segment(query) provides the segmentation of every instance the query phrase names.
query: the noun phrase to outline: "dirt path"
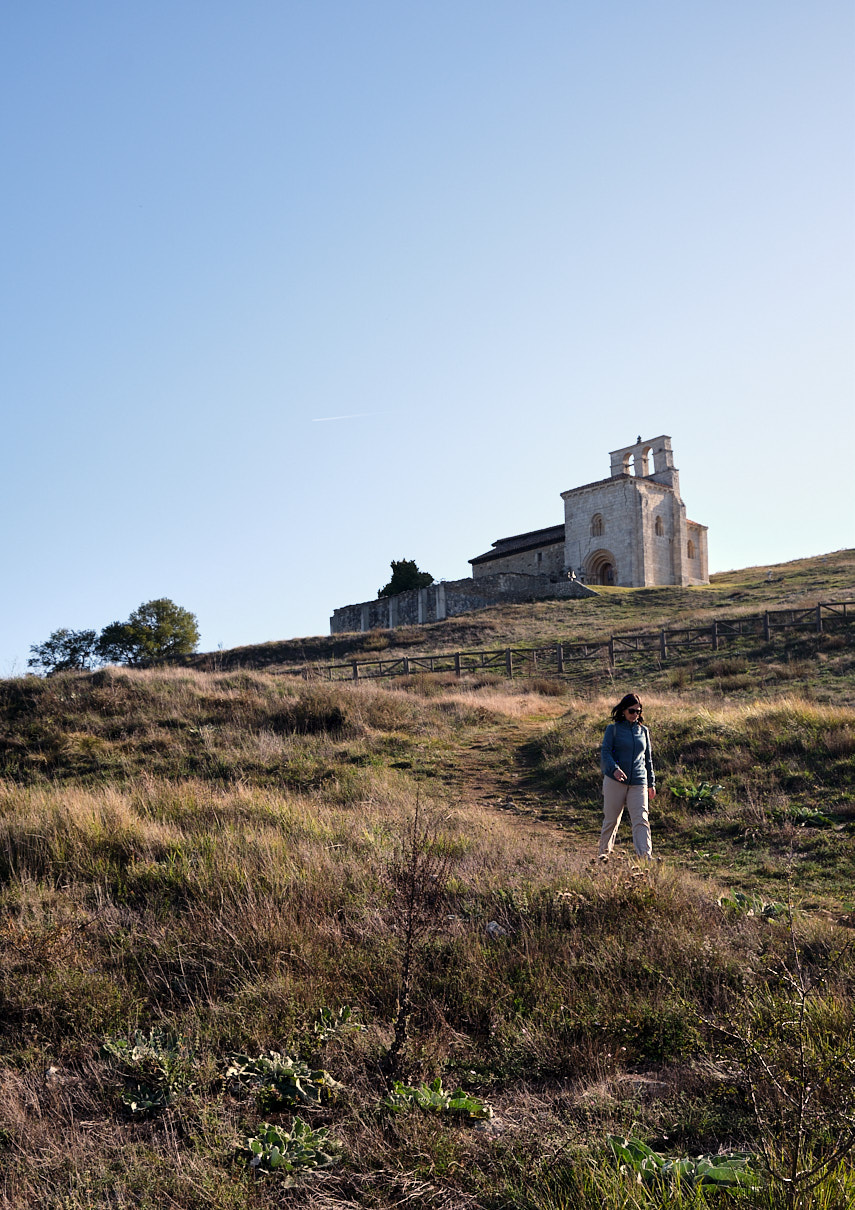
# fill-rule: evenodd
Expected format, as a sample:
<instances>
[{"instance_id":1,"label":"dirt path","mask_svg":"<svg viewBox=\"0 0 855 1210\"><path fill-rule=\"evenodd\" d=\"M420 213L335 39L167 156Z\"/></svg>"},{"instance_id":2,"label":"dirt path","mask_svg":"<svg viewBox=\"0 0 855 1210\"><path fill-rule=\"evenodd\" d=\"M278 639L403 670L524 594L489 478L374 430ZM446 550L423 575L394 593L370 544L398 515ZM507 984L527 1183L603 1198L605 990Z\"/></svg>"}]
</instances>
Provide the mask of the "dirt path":
<instances>
[{"instance_id":1,"label":"dirt path","mask_svg":"<svg viewBox=\"0 0 855 1210\"><path fill-rule=\"evenodd\" d=\"M546 829L570 849L580 850L579 839L566 830L578 820L563 796L537 783L525 749L555 723L557 715L536 715L525 718L497 718L475 736L462 736L453 763L443 768L441 775L443 782L457 801L475 803L485 808L515 814L525 825L542 833ZM592 818L592 827L599 828L599 821Z\"/></svg>"}]
</instances>

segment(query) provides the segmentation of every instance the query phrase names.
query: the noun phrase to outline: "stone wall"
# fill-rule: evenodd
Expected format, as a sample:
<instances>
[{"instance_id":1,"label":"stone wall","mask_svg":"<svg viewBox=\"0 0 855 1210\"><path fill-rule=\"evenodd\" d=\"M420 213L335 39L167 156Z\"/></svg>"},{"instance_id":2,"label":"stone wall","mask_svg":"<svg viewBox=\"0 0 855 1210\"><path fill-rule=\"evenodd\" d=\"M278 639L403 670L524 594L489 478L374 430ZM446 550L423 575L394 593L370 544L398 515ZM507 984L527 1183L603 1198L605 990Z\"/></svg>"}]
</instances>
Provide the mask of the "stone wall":
<instances>
[{"instance_id":1,"label":"stone wall","mask_svg":"<svg viewBox=\"0 0 855 1210\"><path fill-rule=\"evenodd\" d=\"M473 577L480 580L488 578L497 573L517 572L532 576L561 577L564 571L564 538L560 542L541 545L537 548L512 551L505 555L498 555L487 564L473 564Z\"/></svg>"},{"instance_id":2,"label":"stone wall","mask_svg":"<svg viewBox=\"0 0 855 1210\"><path fill-rule=\"evenodd\" d=\"M688 540L692 542L694 550L694 555L688 557L689 583L693 585L709 583L708 558L708 532L707 527L687 520L687 530Z\"/></svg>"},{"instance_id":3,"label":"stone wall","mask_svg":"<svg viewBox=\"0 0 855 1210\"><path fill-rule=\"evenodd\" d=\"M638 549L641 533L641 522L638 493L634 477L621 475L562 494L565 502L565 563L590 583L601 583L595 568L610 564L615 570L614 584L631 586L639 582Z\"/></svg>"},{"instance_id":4,"label":"stone wall","mask_svg":"<svg viewBox=\"0 0 855 1210\"><path fill-rule=\"evenodd\" d=\"M638 485L641 500L643 540L643 582L645 586L682 583L682 572L677 555L684 528L685 507L676 495L658 485L649 485L646 480Z\"/></svg>"},{"instance_id":5,"label":"stone wall","mask_svg":"<svg viewBox=\"0 0 855 1210\"><path fill-rule=\"evenodd\" d=\"M424 624L486 608L495 604L528 602L539 599L560 598L578 598L596 595L594 591L577 581L511 572L437 583L421 590L411 590L389 597L341 607L335 610L330 620L330 633L334 634Z\"/></svg>"},{"instance_id":6,"label":"stone wall","mask_svg":"<svg viewBox=\"0 0 855 1210\"><path fill-rule=\"evenodd\" d=\"M612 582L618 586L641 587L656 585L692 585L708 583L707 528L687 520L685 505L670 487L653 479L621 474L562 494L565 504L565 564L590 584ZM608 565L613 569L613 581L601 579L600 571Z\"/></svg>"}]
</instances>

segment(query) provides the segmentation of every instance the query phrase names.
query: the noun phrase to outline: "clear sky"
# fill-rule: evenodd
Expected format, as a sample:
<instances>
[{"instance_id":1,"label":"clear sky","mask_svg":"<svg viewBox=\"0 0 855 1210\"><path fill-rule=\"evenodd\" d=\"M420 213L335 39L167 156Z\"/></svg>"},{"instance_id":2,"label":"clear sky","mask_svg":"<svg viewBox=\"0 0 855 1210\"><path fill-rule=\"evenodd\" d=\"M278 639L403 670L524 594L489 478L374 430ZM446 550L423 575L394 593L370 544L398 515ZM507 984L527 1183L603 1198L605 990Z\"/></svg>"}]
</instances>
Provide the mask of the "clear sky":
<instances>
[{"instance_id":1,"label":"clear sky","mask_svg":"<svg viewBox=\"0 0 855 1210\"><path fill-rule=\"evenodd\" d=\"M661 432L671 435L689 517L708 525L711 571L789 559L854 545L853 444L855 440L855 7L847 0L132 0L33 0L4 6L0 20L0 127L2 147L0 318L5 580L0 609L0 675L25 671L29 646L59 627L97 629L164 595L198 614L203 650L326 632L333 607L374 597L394 559L412 558L438 578L460 578L497 537L563 521L561 491L609 475L608 451Z\"/></svg>"}]
</instances>

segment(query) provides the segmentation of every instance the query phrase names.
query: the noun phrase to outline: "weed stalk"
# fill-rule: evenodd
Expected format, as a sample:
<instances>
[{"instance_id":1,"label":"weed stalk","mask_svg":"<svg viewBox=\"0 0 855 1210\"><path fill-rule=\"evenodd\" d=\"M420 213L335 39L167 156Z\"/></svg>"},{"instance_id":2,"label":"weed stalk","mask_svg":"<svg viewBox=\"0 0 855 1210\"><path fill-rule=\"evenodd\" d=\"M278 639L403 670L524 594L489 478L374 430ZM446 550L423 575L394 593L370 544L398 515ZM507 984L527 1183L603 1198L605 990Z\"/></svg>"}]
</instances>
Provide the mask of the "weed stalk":
<instances>
[{"instance_id":1,"label":"weed stalk","mask_svg":"<svg viewBox=\"0 0 855 1210\"><path fill-rule=\"evenodd\" d=\"M388 877L393 889L393 910L400 923L401 957L392 1042L381 1064L381 1069L389 1086L398 1078L403 1052L409 1037L409 1027L413 1009L412 988L414 969L419 944L435 925L440 910L445 900L450 869L450 855L435 821L426 820L418 790L414 810L407 823L397 851L388 868Z\"/></svg>"}]
</instances>

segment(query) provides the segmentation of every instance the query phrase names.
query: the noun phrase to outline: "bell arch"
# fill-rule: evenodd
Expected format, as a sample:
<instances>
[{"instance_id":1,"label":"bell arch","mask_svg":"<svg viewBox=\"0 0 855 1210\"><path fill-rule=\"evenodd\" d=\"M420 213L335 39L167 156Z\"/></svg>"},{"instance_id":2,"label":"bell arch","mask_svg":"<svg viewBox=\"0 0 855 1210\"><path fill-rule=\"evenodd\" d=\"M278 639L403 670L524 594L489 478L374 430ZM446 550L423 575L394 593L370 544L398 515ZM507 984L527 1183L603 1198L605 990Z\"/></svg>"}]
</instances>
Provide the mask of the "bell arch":
<instances>
[{"instance_id":1,"label":"bell arch","mask_svg":"<svg viewBox=\"0 0 855 1210\"><path fill-rule=\"evenodd\" d=\"M615 556L608 550L604 549L598 549L590 554L585 562L586 583L607 586L617 584L617 572Z\"/></svg>"}]
</instances>

